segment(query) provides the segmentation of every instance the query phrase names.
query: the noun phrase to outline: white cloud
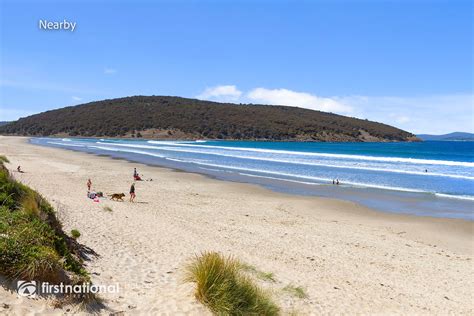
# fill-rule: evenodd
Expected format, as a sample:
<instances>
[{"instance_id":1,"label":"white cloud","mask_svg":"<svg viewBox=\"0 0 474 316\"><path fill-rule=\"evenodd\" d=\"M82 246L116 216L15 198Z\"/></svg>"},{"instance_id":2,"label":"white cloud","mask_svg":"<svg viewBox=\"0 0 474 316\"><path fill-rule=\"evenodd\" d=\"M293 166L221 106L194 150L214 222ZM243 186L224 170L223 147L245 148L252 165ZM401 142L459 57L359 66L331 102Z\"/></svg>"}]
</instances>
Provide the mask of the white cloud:
<instances>
[{"instance_id":1,"label":"white cloud","mask_svg":"<svg viewBox=\"0 0 474 316\"><path fill-rule=\"evenodd\" d=\"M354 111L354 116L384 123L395 126L413 133L418 134L426 133L433 134L442 134L457 131L470 132L474 132L474 94L446 94L444 95L410 96L403 97L383 96L352 96L339 98L337 99L353 107Z\"/></svg>"},{"instance_id":2,"label":"white cloud","mask_svg":"<svg viewBox=\"0 0 474 316\"><path fill-rule=\"evenodd\" d=\"M293 106L328 112L339 113L351 113L353 109L348 105L333 98L320 97L306 92L299 92L286 89L275 89L257 88L247 93L247 98L255 102L267 104Z\"/></svg>"},{"instance_id":3,"label":"white cloud","mask_svg":"<svg viewBox=\"0 0 474 316\"><path fill-rule=\"evenodd\" d=\"M113 75L111 74L116 74L118 71L116 69L112 68L105 68L104 70L104 74Z\"/></svg>"},{"instance_id":4,"label":"white cloud","mask_svg":"<svg viewBox=\"0 0 474 316\"><path fill-rule=\"evenodd\" d=\"M219 101L250 103L261 103L265 104L294 106L327 112L331 112L360 118L383 123L400 128L415 134L427 133L432 134L442 134L456 131L469 132L474 132L474 94L455 94L412 96L363 96L359 95L345 96L322 97L310 93L294 91L287 89L270 89L259 87L243 93L234 85L225 85L208 88L196 98Z\"/></svg>"},{"instance_id":5,"label":"white cloud","mask_svg":"<svg viewBox=\"0 0 474 316\"><path fill-rule=\"evenodd\" d=\"M80 101L83 99L81 97L73 96L72 95L72 100L76 101Z\"/></svg>"},{"instance_id":6,"label":"white cloud","mask_svg":"<svg viewBox=\"0 0 474 316\"><path fill-rule=\"evenodd\" d=\"M457 131L474 132L474 94L455 94L412 96L349 96L321 97L305 92L299 92L286 89L278 89L256 88L244 94L234 85L210 87L197 97L203 99L211 99L220 101L261 103L275 105L282 105L293 106L347 115L379 122L394 126L416 134L426 133L435 134L442 134Z\"/></svg>"},{"instance_id":7,"label":"white cloud","mask_svg":"<svg viewBox=\"0 0 474 316\"><path fill-rule=\"evenodd\" d=\"M222 85L218 86L207 88L200 94L195 97L199 99L210 100L229 102L237 102L243 93L234 85Z\"/></svg>"}]
</instances>

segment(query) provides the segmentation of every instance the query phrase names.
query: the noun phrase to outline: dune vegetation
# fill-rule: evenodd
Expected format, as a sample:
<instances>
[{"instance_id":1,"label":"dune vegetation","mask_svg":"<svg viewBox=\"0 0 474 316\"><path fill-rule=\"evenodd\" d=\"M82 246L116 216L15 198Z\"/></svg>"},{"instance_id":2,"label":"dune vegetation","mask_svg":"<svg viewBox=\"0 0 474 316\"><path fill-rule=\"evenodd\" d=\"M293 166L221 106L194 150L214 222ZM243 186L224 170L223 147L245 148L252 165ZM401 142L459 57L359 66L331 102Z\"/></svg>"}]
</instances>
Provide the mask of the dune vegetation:
<instances>
[{"instance_id":1,"label":"dune vegetation","mask_svg":"<svg viewBox=\"0 0 474 316\"><path fill-rule=\"evenodd\" d=\"M242 263L240 267L243 271L250 273L256 276L258 279L269 282L276 282L274 273L270 272L266 272L259 270L254 266L243 263Z\"/></svg>"},{"instance_id":2,"label":"dune vegetation","mask_svg":"<svg viewBox=\"0 0 474 316\"><path fill-rule=\"evenodd\" d=\"M64 233L61 224L58 220L52 207L41 195L27 186L13 179L3 162L0 162L0 275L9 280L33 280L47 282L62 282L66 284L81 284L89 281L89 276L83 265L81 257L81 246L75 240ZM5 157L1 161L8 161Z\"/></svg>"},{"instance_id":3,"label":"dune vegetation","mask_svg":"<svg viewBox=\"0 0 474 316\"><path fill-rule=\"evenodd\" d=\"M308 298L308 296L306 292L303 287L299 286L296 286L292 284L289 284L283 288L283 292L284 291L290 294L295 297L303 299L306 298Z\"/></svg>"},{"instance_id":4,"label":"dune vegetation","mask_svg":"<svg viewBox=\"0 0 474 316\"><path fill-rule=\"evenodd\" d=\"M278 306L272 301L268 293L256 285L254 281L247 275L243 272L242 263L231 257L224 257L218 253L214 252L205 252L195 258L186 268L186 276L185 281L195 283L196 287L195 292L195 298L205 305L216 315L278 315L280 310Z\"/></svg>"},{"instance_id":5,"label":"dune vegetation","mask_svg":"<svg viewBox=\"0 0 474 316\"><path fill-rule=\"evenodd\" d=\"M78 239L81 235L79 231L77 229L73 229L72 231L71 229L71 235L74 239Z\"/></svg>"}]
</instances>

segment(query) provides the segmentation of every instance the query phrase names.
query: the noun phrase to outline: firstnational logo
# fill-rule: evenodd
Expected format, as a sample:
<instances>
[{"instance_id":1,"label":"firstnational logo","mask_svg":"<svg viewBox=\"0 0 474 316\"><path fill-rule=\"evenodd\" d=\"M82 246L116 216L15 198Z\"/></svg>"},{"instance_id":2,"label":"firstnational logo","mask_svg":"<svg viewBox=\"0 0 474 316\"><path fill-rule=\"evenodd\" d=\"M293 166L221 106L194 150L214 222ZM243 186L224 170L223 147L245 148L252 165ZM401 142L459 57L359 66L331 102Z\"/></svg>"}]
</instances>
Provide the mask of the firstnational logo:
<instances>
[{"instance_id":1,"label":"firstnational logo","mask_svg":"<svg viewBox=\"0 0 474 316\"><path fill-rule=\"evenodd\" d=\"M20 296L29 297L35 297L37 293L37 285L36 281L28 281L21 280L17 281L17 292Z\"/></svg>"},{"instance_id":2,"label":"firstnational logo","mask_svg":"<svg viewBox=\"0 0 474 316\"><path fill-rule=\"evenodd\" d=\"M110 285L99 285L90 283L74 284L65 284L61 283L57 284L51 284L47 282L28 281L22 280L18 280L16 289L19 296L26 297L35 297L38 295L64 294L69 295L96 294L99 293L118 293L120 289L118 283Z\"/></svg>"}]
</instances>

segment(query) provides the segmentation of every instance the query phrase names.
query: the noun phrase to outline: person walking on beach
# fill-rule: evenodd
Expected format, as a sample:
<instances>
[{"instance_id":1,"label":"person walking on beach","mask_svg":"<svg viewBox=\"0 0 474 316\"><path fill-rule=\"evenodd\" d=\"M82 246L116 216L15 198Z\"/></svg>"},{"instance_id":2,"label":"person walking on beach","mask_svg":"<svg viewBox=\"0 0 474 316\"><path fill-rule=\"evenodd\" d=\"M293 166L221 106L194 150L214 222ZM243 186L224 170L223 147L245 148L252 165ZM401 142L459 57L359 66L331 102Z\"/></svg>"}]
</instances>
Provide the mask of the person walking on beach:
<instances>
[{"instance_id":1,"label":"person walking on beach","mask_svg":"<svg viewBox=\"0 0 474 316\"><path fill-rule=\"evenodd\" d=\"M92 183L90 177L87 182L87 187L89 192L91 189L91 187Z\"/></svg>"},{"instance_id":2,"label":"person walking on beach","mask_svg":"<svg viewBox=\"0 0 474 316\"><path fill-rule=\"evenodd\" d=\"M136 196L135 193L135 183L132 183L131 187L130 188L130 202L132 202L133 203Z\"/></svg>"}]
</instances>

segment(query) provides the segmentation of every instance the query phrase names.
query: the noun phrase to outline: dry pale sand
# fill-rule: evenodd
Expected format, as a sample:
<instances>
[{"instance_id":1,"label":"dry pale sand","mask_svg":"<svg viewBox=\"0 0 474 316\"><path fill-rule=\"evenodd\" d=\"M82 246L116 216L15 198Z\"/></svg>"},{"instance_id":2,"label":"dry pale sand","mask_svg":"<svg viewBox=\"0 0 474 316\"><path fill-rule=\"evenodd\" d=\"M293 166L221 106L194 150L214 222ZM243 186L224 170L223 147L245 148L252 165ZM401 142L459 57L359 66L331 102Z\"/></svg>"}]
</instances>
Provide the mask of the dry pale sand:
<instances>
[{"instance_id":1,"label":"dry pale sand","mask_svg":"<svg viewBox=\"0 0 474 316\"><path fill-rule=\"evenodd\" d=\"M260 280L260 284L269 289L285 313L295 312L301 314L473 314L474 279L473 274L473 222L386 214L370 210L352 203L319 198L291 196L272 192L256 186L218 181L197 175L69 151L30 145L25 138L0 137L0 154L6 154L12 163L7 165L13 171L19 163L27 173L12 172L17 179L35 188L55 206L67 232L76 227L81 233L80 242L94 249L100 256L86 263L95 284L120 284L120 294L102 295L109 309L101 312L122 311L126 314L159 314L166 315L209 314L206 308L194 300L191 284L182 283L182 269L188 260L202 251L213 250L234 256L262 271L274 273L275 282ZM20 298L0 287L0 314L62 314L68 311L51 308L49 301ZM128 193L134 167L154 182L137 182L137 203L102 201L96 203L86 198L86 181L89 176L96 191ZM309 297L301 300L282 290L288 284L304 287ZM111 206L113 212L104 211L103 206ZM68 313L77 311L73 307Z\"/></svg>"}]
</instances>

